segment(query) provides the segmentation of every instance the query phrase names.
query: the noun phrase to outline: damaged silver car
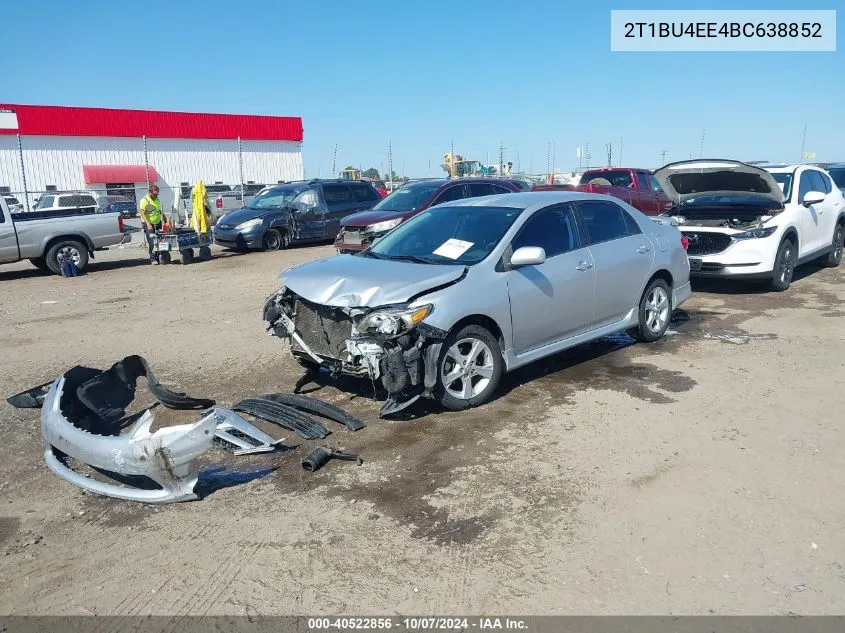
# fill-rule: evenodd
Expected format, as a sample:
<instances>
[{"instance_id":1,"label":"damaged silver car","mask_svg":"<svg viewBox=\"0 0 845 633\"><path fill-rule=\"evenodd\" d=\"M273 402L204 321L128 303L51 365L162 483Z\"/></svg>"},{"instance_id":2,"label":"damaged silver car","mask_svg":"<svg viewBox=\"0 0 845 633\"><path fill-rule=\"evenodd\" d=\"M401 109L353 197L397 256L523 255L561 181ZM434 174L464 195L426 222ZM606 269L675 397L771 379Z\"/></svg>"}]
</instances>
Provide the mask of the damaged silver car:
<instances>
[{"instance_id":1,"label":"damaged silver car","mask_svg":"<svg viewBox=\"0 0 845 633\"><path fill-rule=\"evenodd\" d=\"M405 222L361 254L332 256L292 268L280 276L284 287L267 299L263 314L272 335L290 340L292 353L303 365L380 380L389 396L380 414L394 413L426 394L450 410L460 410L487 402L493 395L503 373L579 344L625 330L641 341L655 341L664 335L673 310L690 296L688 260L677 227L657 223L628 205L608 196L563 192L538 192L496 195L436 206Z\"/></svg>"}]
</instances>

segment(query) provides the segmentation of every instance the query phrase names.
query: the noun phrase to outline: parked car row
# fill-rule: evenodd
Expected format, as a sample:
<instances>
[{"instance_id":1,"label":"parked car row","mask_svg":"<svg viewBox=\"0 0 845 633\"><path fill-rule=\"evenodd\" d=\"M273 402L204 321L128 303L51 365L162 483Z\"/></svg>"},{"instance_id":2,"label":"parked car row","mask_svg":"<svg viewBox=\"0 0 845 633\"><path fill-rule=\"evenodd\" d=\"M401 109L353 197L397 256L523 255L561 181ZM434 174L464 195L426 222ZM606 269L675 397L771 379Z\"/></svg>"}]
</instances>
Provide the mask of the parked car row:
<instances>
[{"instance_id":1,"label":"parked car row","mask_svg":"<svg viewBox=\"0 0 845 633\"><path fill-rule=\"evenodd\" d=\"M623 198L576 187L569 191L508 192L469 196L474 180L427 181L408 184L370 210L341 220L342 231L335 244L341 254L297 266L282 273L282 288L265 302L264 317L272 334L291 341L292 354L303 366L326 368L331 375L348 374L380 380L389 395L380 415L396 413L423 396L430 396L447 409L458 410L488 402L505 372L582 343L625 330L639 341L655 341L665 334L673 311L691 295L690 274L761 279L780 292L788 288L796 265L814 259L831 268L841 264L845 226L845 199L828 172L811 165L761 167L730 160L694 160L668 164L641 181L665 197L664 212L646 215ZM645 173L638 170L603 170L601 187L628 190ZM346 231L352 227L374 227L386 233L365 244L347 239Z\"/></svg>"}]
</instances>

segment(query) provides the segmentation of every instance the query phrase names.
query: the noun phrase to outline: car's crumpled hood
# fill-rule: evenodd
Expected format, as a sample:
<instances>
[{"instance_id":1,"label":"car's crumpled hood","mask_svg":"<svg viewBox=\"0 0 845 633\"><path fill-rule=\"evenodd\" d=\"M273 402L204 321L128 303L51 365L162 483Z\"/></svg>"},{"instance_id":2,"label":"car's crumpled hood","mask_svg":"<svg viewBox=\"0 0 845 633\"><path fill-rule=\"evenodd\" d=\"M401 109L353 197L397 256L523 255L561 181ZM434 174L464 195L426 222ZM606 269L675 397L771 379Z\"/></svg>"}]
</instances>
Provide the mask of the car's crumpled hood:
<instances>
[{"instance_id":1,"label":"car's crumpled hood","mask_svg":"<svg viewBox=\"0 0 845 633\"><path fill-rule=\"evenodd\" d=\"M393 219L403 219L405 212L383 211L377 211L369 210L360 212L344 217L341 221L341 225L345 227L363 227L380 222Z\"/></svg>"},{"instance_id":2,"label":"car's crumpled hood","mask_svg":"<svg viewBox=\"0 0 845 633\"><path fill-rule=\"evenodd\" d=\"M667 164L655 171L653 175L669 198L675 203L681 205L692 202L697 198L716 196L728 196L747 197L765 201L773 209L783 207L783 192L771 174L764 169L738 161L717 159L698 159Z\"/></svg>"},{"instance_id":3,"label":"car's crumpled hood","mask_svg":"<svg viewBox=\"0 0 845 633\"><path fill-rule=\"evenodd\" d=\"M433 288L458 280L465 270L462 265L433 265L375 259L367 257L342 254L313 261L290 269L282 273L280 279L290 291L313 303L337 307L375 307L406 302L412 297Z\"/></svg>"}]
</instances>

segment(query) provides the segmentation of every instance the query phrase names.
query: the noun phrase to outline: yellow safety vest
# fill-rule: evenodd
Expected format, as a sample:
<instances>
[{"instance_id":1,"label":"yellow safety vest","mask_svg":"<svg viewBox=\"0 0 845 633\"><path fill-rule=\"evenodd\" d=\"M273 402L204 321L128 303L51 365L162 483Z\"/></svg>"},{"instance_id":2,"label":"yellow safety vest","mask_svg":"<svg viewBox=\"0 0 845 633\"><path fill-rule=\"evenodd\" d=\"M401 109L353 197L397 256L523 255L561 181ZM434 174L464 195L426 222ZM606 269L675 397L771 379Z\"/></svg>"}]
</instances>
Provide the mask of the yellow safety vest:
<instances>
[{"instance_id":1,"label":"yellow safety vest","mask_svg":"<svg viewBox=\"0 0 845 633\"><path fill-rule=\"evenodd\" d=\"M160 224L162 220L161 203L160 199L153 200L148 195L143 197L140 204L140 210L145 211L147 219L150 224ZM151 205L152 209L148 209Z\"/></svg>"}]
</instances>

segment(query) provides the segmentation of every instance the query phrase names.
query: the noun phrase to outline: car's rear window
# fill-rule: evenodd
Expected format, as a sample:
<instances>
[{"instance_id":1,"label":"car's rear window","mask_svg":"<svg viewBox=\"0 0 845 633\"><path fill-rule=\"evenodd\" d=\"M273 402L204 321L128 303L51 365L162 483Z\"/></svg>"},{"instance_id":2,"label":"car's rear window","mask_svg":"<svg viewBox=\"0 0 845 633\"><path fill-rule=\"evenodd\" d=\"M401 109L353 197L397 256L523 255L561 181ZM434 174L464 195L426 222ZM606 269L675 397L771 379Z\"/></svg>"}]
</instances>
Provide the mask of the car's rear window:
<instances>
[{"instance_id":1,"label":"car's rear window","mask_svg":"<svg viewBox=\"0 0 845 633\"><path fill-rule=\"evenodd\" d=\"M828 172L833 180L837 187L841 188L845 188L845 167L840 168L831 168Z\"/></svg>"},{"instance_id":2,"label":"car's rear window","mask_svg":"<svg viewBox=\"0 0 845 633\"><path fill-rule=\"evenodd\" d=\"M591 180L599 178L606 180L613 186L624 187L630 188L632 185L631 173L627 170L608 170L606 171L590 171L584 172L580 181L581 185L588 184Z\"/></svg>"}]
</instances>

